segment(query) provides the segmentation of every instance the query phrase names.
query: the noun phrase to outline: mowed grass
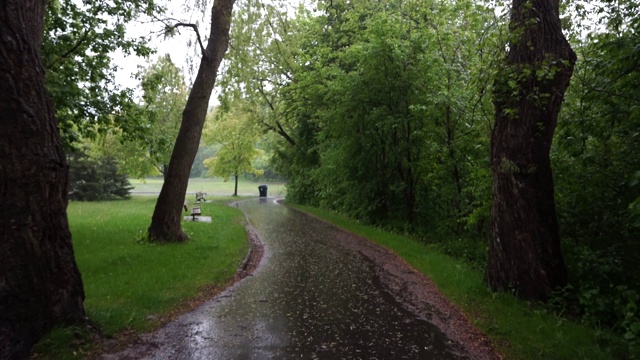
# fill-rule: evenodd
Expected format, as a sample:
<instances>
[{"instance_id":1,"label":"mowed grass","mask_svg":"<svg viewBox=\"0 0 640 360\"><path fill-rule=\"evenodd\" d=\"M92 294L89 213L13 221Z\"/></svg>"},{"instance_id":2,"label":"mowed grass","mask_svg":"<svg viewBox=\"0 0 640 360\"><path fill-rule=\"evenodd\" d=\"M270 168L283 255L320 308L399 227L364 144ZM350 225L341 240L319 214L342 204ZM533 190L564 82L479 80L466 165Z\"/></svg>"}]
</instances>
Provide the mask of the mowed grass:
<instances>
[{"instance_id":1,"label":"mowed grass","mask_svg":"<svg viewBox=\"0 0 640 360\"><path fill-rule=\"evenodd\" d=\"M84 304L89 319L107 336L116 335L126 330L138 333L149 331L157 327L188 300L196 297L207 287L225 284L235 273L248 252L248 246L244 215L238 209L225 206L232 198L217 198L213 201L201 204L203 216L212 216L212 223L182 222L183 229L191 236L186 243L154 245L144 240L157 197L141 196L128 200L101 202L71 202L67 210L76 260L82 276L86 298ZM91 335L82 328L72 327L54 330L36 345L31 357L41 359L82 359L95 350Z\"/></svg>"},{"instance_id":2,"label":"mowed grass","mask_svg":"<svg viewBox=\"0 0 640 360\"><path fill-rule=\"evenodd\" d=\"M248 251L248 246L244 216L239 210L225 205L231 198L218 198L214 201L201 204L203 216L212 216L212 223L182 222L183 229L191 236L186 243L156 245L145 241L145 235L157 198L142 196L126 200L103 202L71 202L67 210L76 260L82 276L86 298L84 304L89 319L107 336L115 335L125 330L141 333L156 328L164 318L187 300L195 297L206 287L224 284L234 275ZM55 329L34 348L35 357L42 359L82 359L93 346L82 329L72 327L67 329Z\"/></svg>"},{"instance_id":3,"label":"mowed grass","mask_svg":"<svg viewBox=\"0 0 640 360\"><path fill-rule=\"evenodd\" d=\"M233 194L235 184L233 178L226 182L220 178L190 178L188 184L187 193L192 194L199 191L205 192L211 195L220 195L229 196ZM267 182L256 182L244 180L239 180L238 185L238 195L246 195L259 196L258 185L267 184L269 196L277 196L285 194L285 184L281 183ZM163 178L147 178L143 180L137 179L129 179L130 183L134 187L133 192L159 192L163 183ZM188 198L194 196L187 196Z\"/></svg>"},{"instance_id":4,"label":"mowed grass","mask_svg":"<svg viewBox=\"0 0 640 360\"><path fill-rule=\"evenodd\" d=\"M303 206L291 205L294 207L323 219L343 229L373 241L395 252L415 268L431 278L444 295L463 310L473 324L485 334L497 350L507 359L608 359L612 357L598 345L596 339L596 331L553 315L516 298L509 294L491 292L483 283L482 274L463 263L439 252L432 246L420 243L409 237L394 234L358 224L343 216L324 210Z\"/></svg>"},{"instance_id":5,"label":"mowed grass","mask_svg":"<svg viewBox=\"0 0 640 360\"><path fill-rule=\"evenodd\" d=\"M224 283L233 276L248 250L243 213L220 202L202 204L202 215L212 216L212 223L183 222L183 228L191 237L186 243L154 245L143 240L155 205L156 197L135 197L129 200L93 203L83 202L70 202L68 213L76 258L83 280L86 297L85 306L89 318L98 324L104 333L113 334L127 328L145 332L154 326L156 318L186 299L196 296L201 289L208 285Z\"/></svg>"}]
</instances>

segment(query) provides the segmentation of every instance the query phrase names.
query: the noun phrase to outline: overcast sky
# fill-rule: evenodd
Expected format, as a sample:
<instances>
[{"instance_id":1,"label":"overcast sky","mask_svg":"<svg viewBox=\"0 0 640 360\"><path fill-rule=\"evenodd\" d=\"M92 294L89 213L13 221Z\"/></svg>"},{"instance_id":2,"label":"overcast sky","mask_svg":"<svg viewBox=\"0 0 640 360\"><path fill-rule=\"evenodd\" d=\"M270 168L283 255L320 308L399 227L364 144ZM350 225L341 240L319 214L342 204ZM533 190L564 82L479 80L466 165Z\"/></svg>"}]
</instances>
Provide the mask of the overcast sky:
<instances>
[{"instance_id":1,"label":"overcast sky","mask_svg":"<svg viewBox=\"0 0 640 360\"><path fill-rule=\"evenodd\" d=\"M187 43L197 41L194 31L189 28L180 28L174 37L166 38L161 34L164 26L161 22L142 21L131 23L127 28L127 34L131 37L148 37L150 41L150 46L158 51L149 59L145 59L132 55L127 56L120 51L112 54L112 58L117 66L116 81L120 87L135 88L139 86L139 81L133 77L138 72L140 67L147 67L151 63L155 62L160 55L170 54L172 61L182 69L188 83L192 83L193 77L189 68L189 58L193 59L194 49L189 47ZM202 20L202 13L192 12L188 13L183 10L181 5L174 5L178 2L173 2L174 6L169 0L169 6L168 13L164 16L191 23L199 23L199 31L203 37L209 32L209 19Z\"/></svg>"}]
</instances>

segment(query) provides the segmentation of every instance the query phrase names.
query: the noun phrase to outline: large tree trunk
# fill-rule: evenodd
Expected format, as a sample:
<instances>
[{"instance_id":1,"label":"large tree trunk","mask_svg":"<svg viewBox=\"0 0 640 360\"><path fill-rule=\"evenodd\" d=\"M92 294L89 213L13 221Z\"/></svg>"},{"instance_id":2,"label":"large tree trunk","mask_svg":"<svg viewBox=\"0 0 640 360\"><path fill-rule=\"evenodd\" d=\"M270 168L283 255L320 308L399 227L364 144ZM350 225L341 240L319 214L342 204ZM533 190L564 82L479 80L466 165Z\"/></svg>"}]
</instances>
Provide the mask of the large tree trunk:
<instances>
[{"instance_id":1,"label":"large tree trunk","mask_svg":"<svg viewBox=\"0 0 640 360\"><path fill-rule=\"evenodd\" d=\"M0 359L19 359L28 357L32 345L54 326L83 320L85 315L83 305L84 295L82 282L74 257L66 214L67 200L68 171L53 110L45 92L43 67L39 57L39 50L42 43L45 0L1 0L0 5L0 253L2 257L0 261Z\"/></svg>"},{"instance_id":2,"label":"large tree trunk","mask_svg":"<svg viewBox=\"0 0 640 360\"><path fill-rule=\"evenodd\" d=\"M503 72L496 77L494 90L495 122L491 140L491 164L493 176L493 199L489 256L486 278L491 289L515 291L519 296L529 299L546 299L554 288L566 284L567 274L560 247L560 241L554 201L554 187L549 155L552 140L563 98L571 77L576 57L561 30L558 0L514 0L510 23L511 38Z\"/></svg>"},{"instance_id":3,"label":"large tree trunk","mask_svg":"<svg viewBox=\"0 0 640 360\"><path fill-rule=\"evenodd\" d=\"M233 5L236 0L215 0L211 12L211 18L212 22L210 35L200 65L197 75L187 101L182 117L182 121L163 184L148 231L149 237L152 241L161 242L170 242L183 241L188 238L181 228L182 209L188 182L189 174L199 146L201 135L207 112L209 101L215 82L219 66L228 47Z\"/></svg>"}]
</instances>

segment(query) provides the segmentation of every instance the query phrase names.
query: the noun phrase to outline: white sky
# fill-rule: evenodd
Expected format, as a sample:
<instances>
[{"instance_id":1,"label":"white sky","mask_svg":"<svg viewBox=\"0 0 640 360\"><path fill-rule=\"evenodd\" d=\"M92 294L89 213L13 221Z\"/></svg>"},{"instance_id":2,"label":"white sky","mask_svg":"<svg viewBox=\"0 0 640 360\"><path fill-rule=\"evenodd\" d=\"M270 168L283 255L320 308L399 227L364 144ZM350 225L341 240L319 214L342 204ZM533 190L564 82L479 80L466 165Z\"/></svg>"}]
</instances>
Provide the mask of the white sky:
<instances>
[{"instance_id":1,"label":"white sky","mask_svg":"<svg viewBox=\"0 0 640 360\"><path fill-rule=\"evenodd\" d=\"M119 50L111 56L118 69L115 76L116 84L122 88L137 88L140 82L134 77L141 67L147 67L152 63L156 61L159 56L170 54L172 61L181 68L188 84L193 82L192 71L189 66L189 62L194 60L195 49L188 46L189 42L196 43L196 34L191 28L183 27L172 37L166 38L161 34L164 26L161 22L132 22L127 28L127 36L132 37L148 37L150 41L149 46L157 50L148 60L132 54L127 56ZM209 32L209 18L202 19L202 14L194 10L195 15L183 11L181 6L167 0L169 9L163 17L170 17L186 23L199 23L199 31L202 37L207 36ZM200 57L195 58L197 71ZM217 99L215 92L212 96L212 101ZM198 56L200 51L198 47Z\"/></svg>"},{"instance_id":2,"label":"white sky","mask_svg":"<svg viewBox=\"0 0 640 360\"><path fill-rule=\"evenodd\" d=\"M139 81L134 77L141 67L147 67L151 63L155 62L160 55L170 54L172 61L181 68L188 84L192 83L200 61L200 52L199 47L188 46L189 43L195 44L197 40L195 33L191 28L183 27L178 29L178 33L172 38L165 38L162 34L163 24L159 22L132 22L126 30L129 37L151 37L150 47L157 49L157 53L148 60L132 55L127 56L119 50L111 56L118 68L115 77L116 84L122 88L138 89ZM173 18L181 22L198 24L200 34L204 42L210 30L210 11L213 0L196 0L180 2L165 0L160 3L167 7L167 12L162 18ZM186 10L185 5L195 1L206 2L204 13L196 9ZM286 2L289 11L293 14L296 6L304 0L290 0ZM215 87L210 100L210 105L216 105L218 94ZM240 5L238 0L236 7Z\"/></svg>"}]
</instances>

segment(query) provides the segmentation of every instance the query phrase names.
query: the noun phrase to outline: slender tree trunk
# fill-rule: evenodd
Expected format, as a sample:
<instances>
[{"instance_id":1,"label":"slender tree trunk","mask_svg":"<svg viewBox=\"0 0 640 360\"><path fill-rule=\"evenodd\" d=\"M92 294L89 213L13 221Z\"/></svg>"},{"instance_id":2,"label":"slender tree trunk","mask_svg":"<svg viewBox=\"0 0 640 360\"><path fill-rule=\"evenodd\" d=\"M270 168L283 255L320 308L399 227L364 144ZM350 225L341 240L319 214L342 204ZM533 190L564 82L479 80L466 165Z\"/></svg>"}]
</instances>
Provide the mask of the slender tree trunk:
<instances>
[{"instance_id":1,"label":"slender tree trunk","mask_svg":"<svg viewBox=\"0 0 640 360\"><path fill-rule=\"evenodd\" d=\"M238 173L234 174L235 178L235 185L234 192L233 196L238 196L238 191L237 193L238 185L238 174L236 174Z\"/></svg>"},{"instance_id":2,"label":"slender tree trunk","mask_svg":"<svg viewBox=\"0 0 640 360\"><path fill-rule=\"evenodd\" d=\"M571 77L576 57L561 31L558 0L514 0L510 23L511 39L503 73L496 78L494 85L495 123L491 140L491 162L493 177L493 202L491 220L489 257L486 278L493 290L513 290L521 297L531 299L546 299L554 288L566 284L567 274L560 247L560 241L554 201L554 187L549 155L552 140L563 98Z\"/></svg>"},{"instance_id":3,"label":"slender tree trunk","mask_svg":"<svg viewBox=\"0 0 640 360\"><path fill-rule=\"evenodd\" d=\"M152 241L161 242L185 241L188 237L181 229L181 213L187 187L189 175L197 152L212 90L214 86L219 66L228 47L233 5L236 0L215 0L211 12L211 30L205 51L203 55L197 75L187 101L182 117L182 121L166 174L163 186L154 210L151 224L148 230L149 237Z\"/></svg>"},{"instance_id":4,"label":"slender tree trunk","mask_svg":"<svg viewBox=\"0 0 640 360\"><path fill-rule=\"evenodd\" d=\"M0 359L19 359L28 357L32 346L46 333L55 326L84 320L84 295L82 282L74 257L66 213L68 185L68 170L53 110L44 88L44 70L38 53L42 43L45 0L1 0L0 5L0 253L3 257L0 261Z\"/></svg>"}]
</instances>

